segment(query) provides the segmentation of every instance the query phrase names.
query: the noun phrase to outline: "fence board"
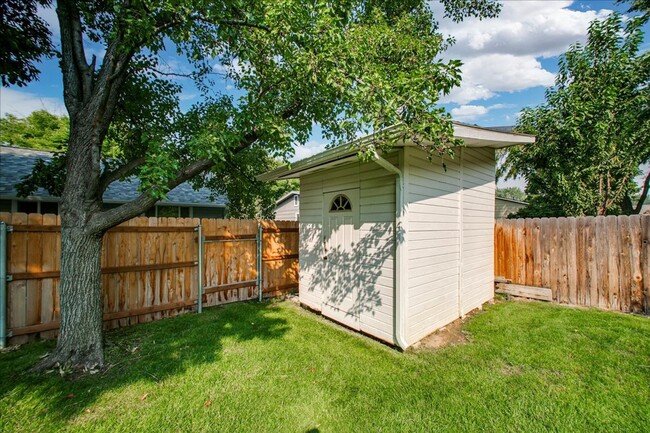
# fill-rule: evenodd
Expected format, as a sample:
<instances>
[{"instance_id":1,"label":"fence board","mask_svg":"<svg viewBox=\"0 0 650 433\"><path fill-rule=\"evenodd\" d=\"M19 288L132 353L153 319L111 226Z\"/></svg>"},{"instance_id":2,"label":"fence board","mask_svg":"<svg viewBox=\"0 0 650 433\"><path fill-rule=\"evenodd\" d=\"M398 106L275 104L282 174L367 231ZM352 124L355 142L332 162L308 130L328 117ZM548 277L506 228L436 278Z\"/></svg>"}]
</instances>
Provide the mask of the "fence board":
<instances>
[{"instance_id":1,"label":"fence board","mask_svg":"<svg viewBox=\"0 0 650 433\"><path fill-rule=\"evenodd\" d=\"M198 273L203 272L205 286L219 286L204 297L206 306L257 298L258 293L256 264L257 258L256 237L258 220L242 220L138 217L108 231L103 240L101 263L102 269L102 297L105 328L113 328L155 320L195 309L198 295ZM0 218L16 229L8 238L8 273L17 277L8 284L8 327L14 336L10 340L11 345L22 343L35 336L48 338L56 336L59 317L60 219L53 215L0 213ZM289 221L277 222L263 220L264 232L263 256L275 260L264 263L262 290L265 296L284 294L297 288L298 274L298 223ZM205 243L204 269L197 269L198 240L196 228L201 222L206 239L220 239L224 242Z\"/></svg>"},{"instance_id":2,"label":"fence board","mask_svg":"<svg viewBox=\"0 0 650 433\"><path fill-rule=\"evenodd\" d=\"M630 287L630 310L635 313L639 313L643 312L643 278L642 255L642 244L641 221L641 216L634 215L629 218L630 234Z\"/></svg>"},{"instance_id":3,"label":"fence board","mask_svg":"<svg viewBox=\"0 0 650 433\"><path fill-rule=\"evenodd\" d=\"M551 242L549 251L550 255L549 266L550 271L549 276L549 285L552 291L554 301L559 302L558 283L558 274L559 264L558 262L560 255L558 251L558 225L559 223L557 218L551 218L549 222L549 232L550 242Z\"/></svg>"},{"instance_id":4,"label":"fence board","mask_svg":"<svg viewBox=\"0 0 650 433\"><path fill-rule=\"evenodd\" d=\"M618 224L619 248L620 252L619 257L619 297L620 309L624 312L629 312L631 308L631 269L630 256L632 245L631 246L629 216L620 216L618 219Z\"/></svg>"},{"instance_id":5,"label":"fence board","mask_svg":"<svg viewBox=\"0 0 650 433\"><path fill-rule=\"evenodd\" d=\"M619 310L620 289L619 284L619 269L620 271L619 257L621 252L619 247L618 236L618 217L611 215L606 217L607 233L608 243L607 247L608 257L608 286L609 308L613 310Z\"/></svg>"},{"instance_id":6,"label":"fence board","mask_svg":"<svg viewBox=\"0 0 650 433\"><path fill-rule=\"evenodd\" d=\"M650 217L643 216L641 223L642 252L641 256L642 274L644 293L643 299L644 307L644 311L647 315L650 310Z\"/></svg>"},{"instance_id":7,"label":"fence board","mask_svg":"<svg viewBox=\"0 0 650 433\"><path fill-rule=\"evenodd\" d=\"M629 216L586 217L578 218L550 218L519 220L497 220L495 230L495 276L502 276L517 284L551 289L554 302L597 307L602 309L649 314L648 305L650 294L650 253L648 243L650 236L650 216Z\"/></svg>"}]
</instances>

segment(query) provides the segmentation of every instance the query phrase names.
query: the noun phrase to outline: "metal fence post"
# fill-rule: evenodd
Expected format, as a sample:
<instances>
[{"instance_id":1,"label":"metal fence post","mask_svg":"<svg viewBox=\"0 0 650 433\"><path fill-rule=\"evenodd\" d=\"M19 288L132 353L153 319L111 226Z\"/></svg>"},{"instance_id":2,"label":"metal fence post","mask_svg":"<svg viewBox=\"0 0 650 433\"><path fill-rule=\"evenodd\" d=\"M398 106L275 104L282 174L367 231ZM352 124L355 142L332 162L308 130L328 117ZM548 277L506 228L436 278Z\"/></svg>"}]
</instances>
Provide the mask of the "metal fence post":
<instances>
[{"instance_id":1,"label":"metal fence post","mask_svg":"<svg viewBox=\"0 0 650 433\"><path fill-rule=\"evenodd\" d=\"M201 314L202 312L202 297L204 289L203 273L204 271L203 267L204 243L204 238L202 232L202 226L200 222L197 227L198 235L198 273L198 313Z\"/></svg>"},{"instance_id":2,"label":"metal fence post","mask_svg":"<svg viewBox=\"0 0 650 433\"><path fill-rule=\"evenodd\" d=\"M7 292L7 265L6 261L7 257L6 251L7 231L7 226L5 222L0 221L0 348L6 347L6 340L7 334L6 330L7 314L6 308Z\"/></svg>"},{"instance_id":3,"label":"metal fence post","mask_svg":"<svg viewBox=\"0 0 650 433\"><path fill-rule=\"evenodd\" d=\"M263 227L261 223L262 222L258 222L258 228L256 240L257 246L257 280L258 294L259 302L263 301L263 286L262 288L263 280L262 276L263 268L262 254L263 232Z\"/></svg>"}]
</instances>

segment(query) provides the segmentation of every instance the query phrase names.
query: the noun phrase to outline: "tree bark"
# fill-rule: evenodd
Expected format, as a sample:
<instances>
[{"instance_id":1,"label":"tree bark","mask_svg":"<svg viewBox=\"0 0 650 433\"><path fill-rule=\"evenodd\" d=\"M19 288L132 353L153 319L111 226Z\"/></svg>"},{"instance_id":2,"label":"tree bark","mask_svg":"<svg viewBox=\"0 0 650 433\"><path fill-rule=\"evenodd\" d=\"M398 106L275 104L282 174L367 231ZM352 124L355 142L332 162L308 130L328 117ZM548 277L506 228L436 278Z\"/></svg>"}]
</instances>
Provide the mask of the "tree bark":
<instances>
[{"instance_id":1,"label":"tree bark","mask_svg":"<svg viewBox=\"0 0 650 433\"><path fill-rule=\"evenodd\" d=\"M57 364L70 365L75 368L88 369L104 366L102 330L102 302L100 266L102 245L102 235L85 233L83 229L78 227L63 227L61 238L61 257L60 304L60 328L56 351L42 362L40 369L49 368Z\"/></svg>"}]
</instances>

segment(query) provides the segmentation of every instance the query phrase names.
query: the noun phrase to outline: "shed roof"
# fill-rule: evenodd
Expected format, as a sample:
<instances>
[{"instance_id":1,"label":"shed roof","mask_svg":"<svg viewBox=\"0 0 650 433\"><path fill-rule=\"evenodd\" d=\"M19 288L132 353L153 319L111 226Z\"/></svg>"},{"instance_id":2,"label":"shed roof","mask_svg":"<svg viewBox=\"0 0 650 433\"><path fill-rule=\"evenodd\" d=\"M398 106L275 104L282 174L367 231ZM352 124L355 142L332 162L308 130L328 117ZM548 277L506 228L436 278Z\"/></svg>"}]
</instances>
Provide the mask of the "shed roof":
<instances>
[{"instance_id":1,"label":"shed roof","mask_svg":"<svg viewBox=\"0 0 650 433\"><path fill-rule=\"evenodd\" d=\"M349 143L335 147L292 164L283 166L258 176L258 180L267 181L295 178L310 172L347 163L357 159L358 145L371 139L374 133ZM462 139L466 147L481 147L502 148L522 144L531 144L535 142L535 137L531 135L510 132L461 123L454 121L454 137ZM412 142L398 143L395 147L415 146ZM400 127L396 125L386 129L395 129Z\"/></svg>"},{"instance_id":2,"label":"shed roof","mask_svg":"<svg viewBox=\"0 0 650 433\"><path fill-rule=\"evenodd\" d=\"M48 161L52 158L52 152L9 146L0 146L0 198L14 198L18 196L14 186L31 173L37 160L42 159ZM207 188L195 189L187 182L178 186L167 194L168 199L159 201L164 204L189 205L199 205L209 207L224 207L227 202L226 197L221 195L215 196L215 201L210 201L210 195L211 191ZM105 203L121 203L135 199L139 195L138 188L140 184L139 179L133 177L128 180L115 182L111 184L104 194L103 198ZM31 196L43 198L52 197L45 189L40 188Z\"/></svg>"}]
</instances>

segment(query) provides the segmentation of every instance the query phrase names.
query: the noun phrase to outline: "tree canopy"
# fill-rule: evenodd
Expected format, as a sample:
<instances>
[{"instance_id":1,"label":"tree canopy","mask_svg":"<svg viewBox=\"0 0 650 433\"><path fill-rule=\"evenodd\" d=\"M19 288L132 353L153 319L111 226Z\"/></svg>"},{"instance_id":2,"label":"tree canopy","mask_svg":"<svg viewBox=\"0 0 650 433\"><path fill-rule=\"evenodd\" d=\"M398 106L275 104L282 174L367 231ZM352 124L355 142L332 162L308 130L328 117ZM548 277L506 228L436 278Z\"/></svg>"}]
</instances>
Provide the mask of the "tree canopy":
<instances>
[{"instance_id":1,"label":"tree canopy","mask_svg":"<svg viewBox=\"0 0 650 433\"><path fill-rule=\"evenodd\" d=\"M0 143L22 147L53 151L62 150L67 143L69 134L69 119L65 116L56 116L44 110L33 111L27 118L20 118L16 116L9 114L0 119Z\"/></svg>"},{"instance_id":2,"label":"tree canopy","mask_svg":"<svg viewBox=\"0 0 650 433\"><path fill-rule=\"evenodd\" d=\"M555 86L546 92L546 102L538 107L524 109L517 123L517 131L536 134L536 144L515 148L509 151L499 172L507 177L523 176L527 182L526 192L530 206L525 209L525 216L564 216L597 215L638 212L641 206L633 208L631 197L639 190L633 179L640 174L640 166L650 160L650 101L649 97L650 57L639 52L643 40L642 19L631 19L625 23L618 13L591 23L586 45L575 44L561 57ZM641 203L646 198L650 177L649 173L642 188Z\"/></svg>"},{"instance_id":3,"label":"tree canopy","mask_svg":"<svg viewBox=\"0 0 650 433\"><path fill-rule=\"evenodd\" d=\"M64 156L65 175L61 208L62 239L60 292L61 326L56 352L43 362L43 367L59 362L87 366L103 363L100 262L102 233L152 206L171 189L186 181L219 189L237 185L238 175L250 176L250 165L291 157L295 145L306 142L316 124L327 139L337 144L400 122L402 126L398 135L382 133L360 153L387 149L396 139L411 139L432 155L449 153L456 143L450 118L436 102L460 82L460 61L439 58L450 42L441 35L431 9L426 1L348 0L338 2L293 0L159 1L110 0L99 2L58 1L56 6L61 38L61 65L65 103L70 119L70 136ZM102 210L102 194L112 182L133 175L141 179L141 193L136 199L109 210ZM457 21L469 16L490 17L498 14L499 4L492 0L443 0L447 16ZM200 102L184 113L179 108L180 86L167 78L180 75L193 81L203 94ZM170 52L187 60L190 71L168 71L160 66ZM221 73L232 83L234 92L221 91L212 84L222 78ZM88 42L100 47L98 55L89 55Z\"/></svg>"},{"instance_id":4,"label":"tree canopy","mask_svg":"<svg viewBox=\"0 0 650 433\"><path fill-rule=\"evenodd\" d=\"M39 5L43 7L50 5L50 0L3 0L0 4L0 74L3 86L15 85L22 86L33 80L37 79L40 72L35 64L44 56L50 57L55 53L50 39L51 34L44 20L37 15L37 9Z\"/></svg>"}]
</instances>

